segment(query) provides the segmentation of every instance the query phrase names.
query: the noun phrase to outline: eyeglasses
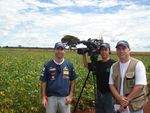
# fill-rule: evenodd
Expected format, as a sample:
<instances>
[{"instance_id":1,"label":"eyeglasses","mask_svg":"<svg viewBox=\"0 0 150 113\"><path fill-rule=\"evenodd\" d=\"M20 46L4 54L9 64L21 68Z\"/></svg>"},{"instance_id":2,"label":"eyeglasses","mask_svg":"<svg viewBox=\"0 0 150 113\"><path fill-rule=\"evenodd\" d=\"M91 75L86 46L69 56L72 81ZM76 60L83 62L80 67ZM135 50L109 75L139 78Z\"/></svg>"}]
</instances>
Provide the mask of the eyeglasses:
<instances>
[{"instance_id":1,"label":"eyeglasses","mask_svg":"<svg viewBox=\"0 0 150 113\"><path fill-rule=\"evenodd\" d=\"M61 69L60 65L56 65L56 69L58 73L61 73Z\"/></svg>"}]
</instances>

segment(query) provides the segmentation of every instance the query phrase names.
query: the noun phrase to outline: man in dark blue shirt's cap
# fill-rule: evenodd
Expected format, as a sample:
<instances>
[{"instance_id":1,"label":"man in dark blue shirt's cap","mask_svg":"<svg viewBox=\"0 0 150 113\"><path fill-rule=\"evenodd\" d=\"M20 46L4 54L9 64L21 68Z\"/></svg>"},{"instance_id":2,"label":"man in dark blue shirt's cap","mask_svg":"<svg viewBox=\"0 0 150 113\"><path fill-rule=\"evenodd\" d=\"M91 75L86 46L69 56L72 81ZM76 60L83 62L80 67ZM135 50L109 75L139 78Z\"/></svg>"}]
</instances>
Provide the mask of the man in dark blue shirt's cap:
<instances>
[{"instance_id":1,"label":"man in dark blue shirt's cap","mask_svg":"<svg viewBox=\"0 0 150 113\"><path fill-rule=\"evenodd\" d=\"M65 47L63 43L59 42L55 44L54 50L55 54L55 58L51 60L46 64L45 64L42 72L40 76L42 93L42 103L43 105L46 109L46 113L55 113L58 111L61 113L70 113L70 105L72 101L75 87L75 80L77 77L72 64L68 61L64 59L64 55L65 51L64 52Z\"/></svg>"}]
</instances>

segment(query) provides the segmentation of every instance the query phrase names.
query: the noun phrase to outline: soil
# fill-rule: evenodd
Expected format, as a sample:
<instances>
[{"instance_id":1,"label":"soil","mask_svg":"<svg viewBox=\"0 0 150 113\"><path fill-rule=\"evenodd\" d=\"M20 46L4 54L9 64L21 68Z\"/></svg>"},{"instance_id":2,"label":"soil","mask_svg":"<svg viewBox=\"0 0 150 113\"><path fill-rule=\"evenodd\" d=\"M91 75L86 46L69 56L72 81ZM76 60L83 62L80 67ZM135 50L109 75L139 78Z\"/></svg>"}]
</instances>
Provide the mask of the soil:
<instances>
[{"instance_id":1,"label":"soil","mask_svg":"<svg viewBox=\"0 0 150 113\"><path fill-rule=\"evenodd\" d=\"M144 113L150 113L150 97L149 100L147 104L145 105L144 109ZM83 111L76 112L79 113L95 113L95 109L93 108Z\"/></svg>"}]
</instances>

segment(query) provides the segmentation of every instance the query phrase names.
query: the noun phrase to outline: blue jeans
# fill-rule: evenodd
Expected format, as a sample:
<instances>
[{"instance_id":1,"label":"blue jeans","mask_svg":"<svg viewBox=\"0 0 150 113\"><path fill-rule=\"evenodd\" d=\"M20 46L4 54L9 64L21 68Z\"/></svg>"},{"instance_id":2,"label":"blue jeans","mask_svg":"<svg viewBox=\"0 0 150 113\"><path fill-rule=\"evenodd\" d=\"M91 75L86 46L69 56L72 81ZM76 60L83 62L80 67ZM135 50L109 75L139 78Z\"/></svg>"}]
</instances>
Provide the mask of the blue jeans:
<instances>
[{"instance_id":1,"label":"blue jeans","mask_svg":"<svg viewBox=\"0 0 150 113\"><path fill-rule=\"evenodd\" d=\"M112 98L112 94L110 93L101 94L98 90L96 97L96 113L113 113L113 109Z\"/></svg>"}]
</instances>

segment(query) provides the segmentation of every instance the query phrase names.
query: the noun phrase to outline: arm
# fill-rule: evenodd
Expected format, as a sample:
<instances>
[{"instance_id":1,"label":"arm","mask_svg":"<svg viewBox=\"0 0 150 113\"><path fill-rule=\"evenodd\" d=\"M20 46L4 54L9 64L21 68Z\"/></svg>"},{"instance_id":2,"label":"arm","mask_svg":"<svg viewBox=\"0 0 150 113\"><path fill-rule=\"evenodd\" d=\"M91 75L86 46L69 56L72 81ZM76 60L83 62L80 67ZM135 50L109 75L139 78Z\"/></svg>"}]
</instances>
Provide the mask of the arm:
<instances>
[{"instance_id":1,"label":"arm","mask_svg":"<svg viewBox=\"0 0 150 113\"><path fill-rule=\"evenodd\" d=\"M146 72L144 64L140 61L139 61L136 66L135 71L136 76L135 79L135 85L128 96L127 97L129 101L130 101L136 97L141 91L143 89L144 85L147 85Z\"/></svg>"},{"instance_id":2,"label":"arm","mask_svg":"<svg viewBox=\"0 0 150 113\"><path fill-rule=\"evenodd\" d=\"M131 92L127 97L129 101L130 101L138 95L142 90L144 86L142 85L135 85Z\"/></svg>"},{"instance_id":3,"label":"arm","mask_svg":"<svg viewBox=\"0 0 150 113\"><path fill-rule=\"evenodd\" d=\"M135 79L135 85L130 93L127 97L129 100L130 101L134 98L140 93L144 86L145 85L147 85L146 70L144 64L140 61L139 61L136 66L135 71L136 76Z\"/></svg>"},{"instance_id":4,"label":"arm","mask_svg":"<svg viewBox=\"0 0 150 113\"><path fill-rule=\"evenodd\" d=\"M126 97L121 96L120 93L120 91L119 93L114 84L113 76L112 78L113 74L113 71L111 66L110 72L109 81L109 86L110 90L115 98L119 103L119 104L123 106L129 102L127 101Z\"/></svg>"},{"instance_id":5,"label":"arm","mask_svg":"<svg viewBox=\"0 0 150 113\"><path fill-rule=\"evenodd\" d=\"M46 89L46 82L43 82L42 80L41 85L41 92L42 100L42 104L45 108L47 104L47 98L45 93Z\"/></svg>"},{"instance_id":6,"label":"arm","mask_svg":"<svg viewBox=\"0 0 150 113\"><path fill-rule=\"evenodd\" d=\"M120 102L120 99L121 97L119 93L115 87L114 84L109 84L109 87L113 95L118 102Z\"/></svg>"},{"instance_id":7,"label":"arm","mask_svg":"<svg viewBox=\"0 0 150 113\"><path fill-rule=\"evenodd\" d=\"M70 84L70 92L69 94L72 98L74 93L75 87L75 80L72 80Z\"/></svg>"},{"instance_id":8,"label":"arm","mask_svg":"<svg viewBox=\"0 0 150 113\"><path fill-rule=\"evenodd\" d=\"M42 72L40 76L41 84L41 90L42 104L45 108L47 104L46 90L46 69L44 65Z\"/></svg>"},{"instance_id":9,"label":"arm","mask_svg":"<svg viewBox=\"0 0 150 113\"><path fill-rule=\"evenodd\" d=\"M42 81L41 82L41 95L43 99L46 95L45 93L46 89L46 82Z\"/></svg>"},{"instance_id":10,"label":"arm","mask_svg":"<svg viewBox=\"0 0 150 113\"><path fill-rule=\"evenodd\" d=\"M69 94L66 98L67 103L65 104L71 104L72 100L73 100L73 96L75 88L75 80L72 80L70 83L70 90Z\"/></svg>"},{"instance_id":11,"label":"arm","mask_svg":"<svg viewBox=\"0 0 150 113\"><path fill-rule=\"evenodd\" d=\"M113 84L110 84L109 86L112 93L115 98L122 106L126 106L127 103L128 105L128 101L126 97L121 96Z\"/></svg>"},{"instance_id":12,"label":"arm","mask_svg":"<svg viewBox=\"0 0 150 113\"><path fill-rule=\"evenodd\" d=\"M124 111L124 110L129 103L128 99L125 97L120 95L119 93L113 84L110 84L109 87L112 93L115 98L119 103L121 106L119 111L122 111L120 112Z\"/></svg>"},{"instance_id":13,"label":"arm","mask_svg":"<svg viewBox=\"0 0 150 113\"><path fill-rule=\"evenodd\" d=\"M139 94L140 94L140 93L142 90L144 86L142 85L135 85L131 92L130 93L127 97L124 97L124 98L126 101L126 103L122 101L121 104L123 106L128 106L129 102L133 99Z\"/></svg>"},{"instance_id":14,"label":"arm","mask_svg":"<svg viewBox=\"0 0 150 113\"><path fill-rule=\"evenodd\" d=\"M86 54L84 54L83 57L83 63L86 68L88 68L88 64Z\"/></svg>"},{"instance_id":15,"label":"arm","mask_svg":"<svg viewBox=\"0 0 150 113\"><path fill-rule=\"evenodd\" d=\"M110 90L115 98L118 102L120 101L120 97L121 97L119 92L117 90L114 84L113 75L113 70L111 65L109 80L109 86Z\"/></svg>"}]
</instances>

